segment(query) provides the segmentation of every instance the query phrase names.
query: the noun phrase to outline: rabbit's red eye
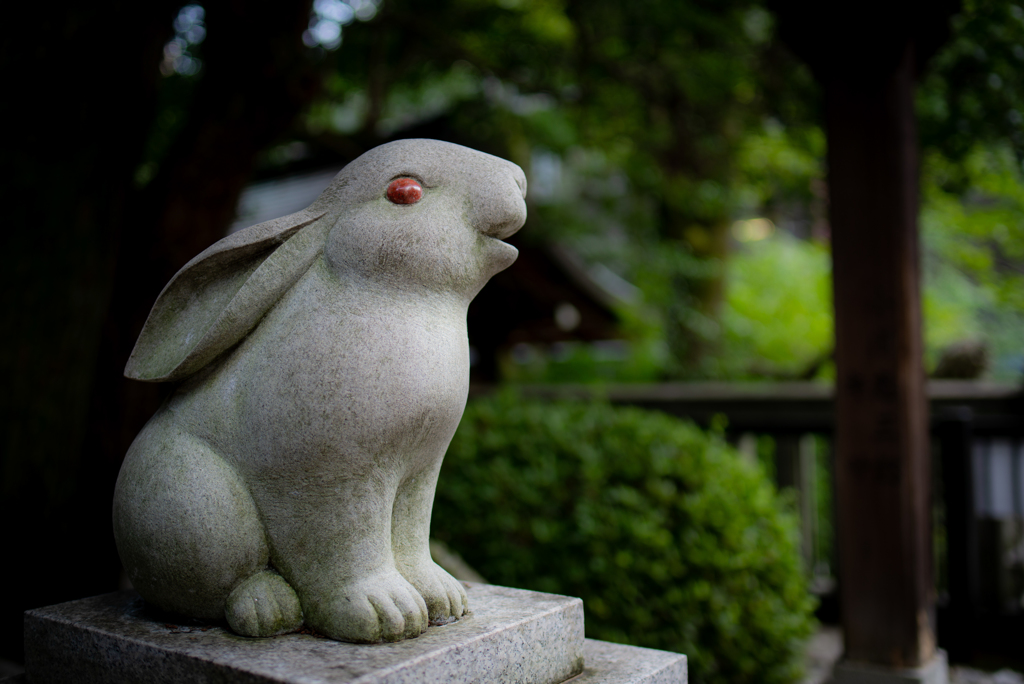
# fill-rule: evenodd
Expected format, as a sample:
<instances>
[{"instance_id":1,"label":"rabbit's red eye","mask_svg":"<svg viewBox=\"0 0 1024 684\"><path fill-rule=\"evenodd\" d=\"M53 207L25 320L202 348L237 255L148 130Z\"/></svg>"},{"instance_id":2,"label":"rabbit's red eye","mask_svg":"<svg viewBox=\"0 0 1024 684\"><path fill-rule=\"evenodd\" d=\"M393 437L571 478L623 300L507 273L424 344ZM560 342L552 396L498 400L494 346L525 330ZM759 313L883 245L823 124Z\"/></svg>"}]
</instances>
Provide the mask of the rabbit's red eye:
<instances>
[{"instance_id":1,"label":"rabbit's red eye","mask_svg":"<svg viewBox=\"0 0 1024 684\"><path fill-rule=\"evenodd\" d=\"M400 178L391 182L387 190L387 196L390 201L396 204L412 204L417 202L422 198L423 192L421 185L415 180L411 178Z\"/></svg>"}]
</instances>

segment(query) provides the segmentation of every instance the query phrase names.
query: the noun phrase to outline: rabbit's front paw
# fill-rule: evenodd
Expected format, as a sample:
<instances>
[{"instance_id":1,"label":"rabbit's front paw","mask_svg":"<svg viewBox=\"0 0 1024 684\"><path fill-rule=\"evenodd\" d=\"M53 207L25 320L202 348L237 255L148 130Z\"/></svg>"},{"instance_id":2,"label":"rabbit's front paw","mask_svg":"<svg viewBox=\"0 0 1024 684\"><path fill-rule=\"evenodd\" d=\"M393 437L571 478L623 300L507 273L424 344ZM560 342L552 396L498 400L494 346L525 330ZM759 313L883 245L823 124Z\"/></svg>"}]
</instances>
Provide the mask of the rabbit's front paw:
<instances>
[{"instance_id":1,"label":"rabbit's front paw","mask_svg":"<svg viewBox=\"0 0 1024 684\"><path fill-rule=\"evenodd\" d=\"M308 605L306 622L315 629L332 638L343 641L373 643L384 641L394 641L417 636L426 630L428 623L427 607L419 593L397 572L392 570L335 588L323 601L314 596Z\"/></svg>"},{"instance_id":2,"label":"rabbit's front paw","mask_svg":"<svg viewBox=\"0 0 1024 684\"><path fill-rule=\"evenodd\" d=\"M269 571L262 571L241 582L228 596L225 616L232 630L241 635L253 637L266 637L293 631L302 625L302 613L299 600L294 590L280 575Z\"/></svg>"},{"instance_id":3,"label":"rabbit's front paw","mask_svg":"<svg viewBox=\"0 0 1024 684\"><path fill-rule=\"evenodd\" d=\"M402 573L416 589L427 603L430 625L443 625L457 620L468 612L468 598L462 584L430 559L416 564L402 567Z\"/></svg>"}]
</instances>

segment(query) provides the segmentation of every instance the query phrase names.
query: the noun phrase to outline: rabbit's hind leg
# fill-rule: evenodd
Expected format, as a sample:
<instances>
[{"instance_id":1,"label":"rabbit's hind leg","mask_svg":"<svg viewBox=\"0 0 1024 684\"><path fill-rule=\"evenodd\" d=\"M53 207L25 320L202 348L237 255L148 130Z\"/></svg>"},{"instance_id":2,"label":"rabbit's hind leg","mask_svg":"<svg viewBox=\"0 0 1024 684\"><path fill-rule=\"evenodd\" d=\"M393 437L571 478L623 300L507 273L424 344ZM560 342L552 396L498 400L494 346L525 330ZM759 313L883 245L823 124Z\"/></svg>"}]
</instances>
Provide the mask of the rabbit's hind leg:
<instances>
[{"instance_id":1,"label":"rabbit's hind leg","mask_svg":"<svg viewBox=\"0 0 1024 684\"><path fill-rule=\"evenodd\" d=\"M233 590L227 599L226 618L232 630L239 634L255 637L266 637L293 631L302 626L303 616L299 600L293 588L278 574L270 570L264 570L246 579Z\"/></svg>"},{"instance_id":2,"label":"rabbit's hind leg","mask_svg":"<svg viewBox=\"0 0 1024 684\"><path fill-rule=\"evenodd\" d=\"M161 412L144 428L128 452L116 485L113 514L114 532L120 556L133 585L148 602L164 610L196 618L223 619L228 597L238 585L267 569L269 553L265 532L250 494L234 470L204 441L179 428L170 412Z\"/></svg>"}]
</instances>

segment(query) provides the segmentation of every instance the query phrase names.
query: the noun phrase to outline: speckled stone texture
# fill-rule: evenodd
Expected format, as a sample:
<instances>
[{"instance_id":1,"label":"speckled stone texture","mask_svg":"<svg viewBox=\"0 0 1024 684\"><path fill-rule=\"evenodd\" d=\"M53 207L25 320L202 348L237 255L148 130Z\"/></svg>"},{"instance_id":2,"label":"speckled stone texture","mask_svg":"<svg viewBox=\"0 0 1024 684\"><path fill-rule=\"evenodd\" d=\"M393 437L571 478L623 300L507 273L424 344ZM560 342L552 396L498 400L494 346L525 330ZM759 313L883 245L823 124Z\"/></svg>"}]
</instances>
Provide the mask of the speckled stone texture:
<instances>
[{"instance_id":1,"label":"speckled stone texture","mask_svg":"<svg viewBox=\"0 0 1024 684\"><path fill-rule=\"evenodd\" d=\"M420 637L394 643L352 644L304 634L291 634L267 638L242 638L217 625L183 625L149 616L136 592L118 592L26 612L26 668L29 683L167 683L204 682L232 683L283 682L298 684L343 683L376 684L420 684L426 682L514 682L526 684L556 684L583 670L584 638L583 606L580 599L486 585L466 584L473 611L463 619L443 627L431 627ZM598 655L602 669L626 671L615 661L617 650ZM585 679L589 682L686 682L682 679Z\"/></svg>"},{"instance_id":2,"label":"speckled stone texture","mask_svg":"<svg viewBox=\"0 0 1024 684\"><path fill-rule=\"evenodd\" d=\"M572 680L572 684L688 684L687 658L682 654L586 639L584 649L585 670L580 676Z\"/></svg>"}]
</instances>

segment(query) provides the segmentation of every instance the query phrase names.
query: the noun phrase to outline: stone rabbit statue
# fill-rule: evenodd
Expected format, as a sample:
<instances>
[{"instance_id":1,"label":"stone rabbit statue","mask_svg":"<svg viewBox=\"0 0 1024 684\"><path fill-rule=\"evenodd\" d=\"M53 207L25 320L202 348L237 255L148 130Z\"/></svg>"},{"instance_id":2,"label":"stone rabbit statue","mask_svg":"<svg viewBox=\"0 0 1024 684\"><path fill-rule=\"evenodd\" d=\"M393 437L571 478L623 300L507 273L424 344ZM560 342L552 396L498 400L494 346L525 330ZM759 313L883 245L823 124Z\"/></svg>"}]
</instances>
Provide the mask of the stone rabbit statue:
<instances>
[{"instance_id":1,"label":"stone rabbit statue","mask_svg":"<svg viewBox=\"0 0 1024 684\"><path fill-rule=\"evenodd\" d=\"M514 262L518 250L502 241L524 224L526 180L518 165L467 148L432 140L404 140L376 147L345 167L309 209L235 233L210 247L179 271L157 299L125 370L126 377L153 382L180 382L173 395L140 432L126 456L117 482L113 510L114 533L124 566L139 594L156 607L196 618L223 619L240 635L269 636L308 626L333 639L358 642L396 641L459 618L468 610L463 586L430 559L428 541L432 502L442 458L464 411L468 388L467 306L489 278Z\"/></svg>"}]
</instances>

